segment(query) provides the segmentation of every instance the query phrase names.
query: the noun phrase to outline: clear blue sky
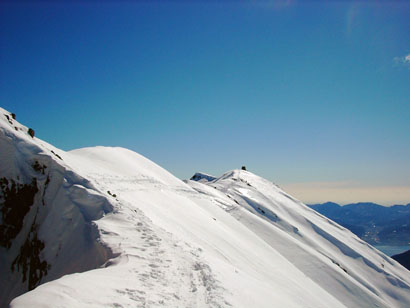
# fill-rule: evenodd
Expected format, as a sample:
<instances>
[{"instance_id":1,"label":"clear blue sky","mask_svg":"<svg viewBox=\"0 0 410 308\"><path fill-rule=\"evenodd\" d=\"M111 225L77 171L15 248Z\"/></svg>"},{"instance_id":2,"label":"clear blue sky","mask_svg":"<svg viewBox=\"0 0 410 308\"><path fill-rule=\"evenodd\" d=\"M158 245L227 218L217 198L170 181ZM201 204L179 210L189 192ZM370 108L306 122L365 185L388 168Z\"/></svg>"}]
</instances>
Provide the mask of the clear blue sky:
<instances>
[{"instance_id":1,"label":"clear blue sky","mask_svg":"<svg viewBox=\"0 0 410 308\"><path fill-rule=\"evenodd\" d=\"M49 1L32 4L28 1L17 4L1 1L0 9L0 105L16 114L20 122L35 129L37 136L65 150L94 145L121 146L137 151L182 178L188 178L197 170L217 175L245 164L252 171L288 188L306 202L331 200L322 190L310 199L293 189L298 185L330 186L373 189L389 187L408 189L403 201L410 202L410 55L410 13L410 2L406 1L325 1L304 1L194 2L155 2L151 4L122 1L102 4L98 1L89 1L85 4L53 4ZM396 203L397 194L387 190L385 203Z\"/></svg>"}]
</instances>

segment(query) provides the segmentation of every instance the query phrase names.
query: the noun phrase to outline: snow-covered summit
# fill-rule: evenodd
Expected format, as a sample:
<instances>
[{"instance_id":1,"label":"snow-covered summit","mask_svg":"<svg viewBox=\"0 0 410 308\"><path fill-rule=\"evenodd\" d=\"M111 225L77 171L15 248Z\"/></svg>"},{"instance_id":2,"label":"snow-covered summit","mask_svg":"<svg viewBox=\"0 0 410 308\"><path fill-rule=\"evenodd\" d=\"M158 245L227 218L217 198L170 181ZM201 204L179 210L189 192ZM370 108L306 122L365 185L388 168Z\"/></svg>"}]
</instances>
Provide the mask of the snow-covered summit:
<instances>
[{"instance_id":1,"label":"snow-covered summit","mask_svg":"<svg viewBox=\"0 0 410 308\"><path fill-rule=\"evenodd\" d=\"M260 307L408 307L410 303L410 276L408 271L396 262L370 246L345 229L305 206L272 183L248 171L234 169L217 178L200 173L199 180L181 181L159 166L138 154L123 148L96 147L64 152L28 134L24 127L19 132L0 114L1 178L32 187L35 179L37 189L26 189L35 197L27 199L27 213L20 218L23 226L16 237L10 239L11 247L0 246L0 267L3 291L10 298L29 289L23 273L39 273L34 285L35 289L14 299L10 307ZM2 213L16 205L9 201L3 202L7 189L2 189L0 203ZM26 262L18 268L11 269L15 260L28 259L36 262ZM21 251L35 251L27 256L21 257ZM44 264L38 269L33 264ZM5 220L2 214L2 229Z\"/></svg>"},{"instance_id":2,"label":"snow-covered summit","mask_svg":"<svg viewBox=\"0 0 410 308\"><path fill-rule=\"evenodd\" d=\"M282 190L276 185L250 172L241 170L234 170L226 173L214 181L204 184L191 181L188 183L199 192L213 196L215 203L250 229L307 276L322 288L334 296L348 307L378 307L383 305L404 307L408 304L409 288L409 273L401 271L391 259L358 238L349 231L314 211ZM401 296L381 295L389 289L388 285L403 286L396 290Z\"/></svg>"}]
</instances>

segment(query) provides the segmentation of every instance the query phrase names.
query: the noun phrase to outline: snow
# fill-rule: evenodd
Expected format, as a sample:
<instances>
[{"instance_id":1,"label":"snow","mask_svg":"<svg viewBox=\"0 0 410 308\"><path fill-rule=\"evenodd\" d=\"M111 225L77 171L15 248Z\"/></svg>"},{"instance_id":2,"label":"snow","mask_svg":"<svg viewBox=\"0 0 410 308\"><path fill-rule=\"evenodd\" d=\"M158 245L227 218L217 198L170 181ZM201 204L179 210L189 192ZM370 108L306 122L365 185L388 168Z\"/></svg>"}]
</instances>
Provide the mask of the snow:
<instances>
[{"instance_id":1,"label":"snow","mask_svg":"<svg viewBox=\"0 0 410 308\"><path fill-rule=\"evenodd\" d=\"M99 241L99 231L93 220L100 218L113 209L106 197L102 194L86 179L73 172L57 155L64 156L63 152L36 138L28 135L28 128L13 120L7 111L0 109L0 147L1 151L0 170L0 180L8 182L2 188L1 201L5 201L7 189L12 197L8 200L12 202L21 201L17 204L13 204L14 213L4 206L1 211L0 237L11 242L11 247L0 245L0 306L3 307L14 297L21 294L34 287L40 282L50 281L70 273L84 271L101 266L111 257L111 250ZM28 199L28 195L22 195L18 187L30 187L34 181L38 191L29 206L23 201ZM14 191L17 191L13 200Z\"/></svg>"},{"instance_id":2,"label":"snow","mask_svg":"<svg viewBox=\"0 0 410 308\"><path fill-rule=\"evenodd\" d=\"M46 198L45 206L38 204L40 216L38 237L46 243L40 257L50 264L49 273L35 289L15 298L10 307L254 307L410 307L410 274L404 267L362 241L349 231L324 217L287 194L276 185L245 170L231 170L218 178L202 173L190 180L183 182L159 166L139 154L123 148L96 147L64 152L35 137L31 138L17 121L12 122L22 130L16 131L2 115L8 111L0 110L1 177L16 178L25 176L27 183L33 175L32 161L38 160L47 164L47 174L51 179L45 194ZM12 281L3 281L0 287L18 289L14 296L27 290L20 280L19 272L7 272L7 266L0 266L0 273L11 277ZM26 227L13 242L12 251L0 247L0 260L10 263L29 232ZM34 220L35 210L30 210L24 221ZM47 175L35 174L45 184Z\"/></svg>"}]
</instances>

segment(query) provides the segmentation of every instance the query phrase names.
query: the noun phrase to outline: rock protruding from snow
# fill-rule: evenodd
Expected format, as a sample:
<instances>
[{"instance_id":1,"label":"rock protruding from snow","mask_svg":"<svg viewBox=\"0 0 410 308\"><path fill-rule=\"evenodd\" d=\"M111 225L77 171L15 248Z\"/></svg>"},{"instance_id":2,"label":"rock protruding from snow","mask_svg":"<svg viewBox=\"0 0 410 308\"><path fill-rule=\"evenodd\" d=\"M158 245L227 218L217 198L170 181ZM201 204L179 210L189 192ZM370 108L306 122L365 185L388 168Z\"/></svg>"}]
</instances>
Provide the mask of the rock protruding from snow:
<instances>
[{"instance_id":1,"label":"rock protruding from snow","mask_svg":"<svg viewBox=\"0 0 410 308\"><path fill-rule=\"evenodd\" d=\"M191 180L201 182L208 182L212 181L216 179L216 177L203 173L197 172L189 179Z\"/></svg>"}]
</instances>

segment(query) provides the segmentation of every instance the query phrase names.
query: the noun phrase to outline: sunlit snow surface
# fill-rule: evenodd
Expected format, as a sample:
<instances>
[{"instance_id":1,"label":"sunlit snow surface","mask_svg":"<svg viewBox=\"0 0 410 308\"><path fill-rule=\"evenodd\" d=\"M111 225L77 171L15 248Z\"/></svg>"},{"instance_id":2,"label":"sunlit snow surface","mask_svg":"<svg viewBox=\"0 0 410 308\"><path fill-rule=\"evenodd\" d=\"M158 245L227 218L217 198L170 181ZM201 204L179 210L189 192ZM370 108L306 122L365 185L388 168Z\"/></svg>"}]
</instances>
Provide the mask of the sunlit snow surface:
<instances>
[{"instance_id":1,"label":"sunlit snow surface","mask_svg":"<svg viewBox=\"0 0 410 308\"><path fill-rule=\"evenodd\" d=\"M370 246L345 229L310 209L284 192L274 184L247 171L233 170L215 179L210 176L200 181L181 181L154 163L134 152L121 148L94 147L64 152L22 132L16 137L8 122L0 119L2 143L12 135L18 142L17 148L27 148L24 158L40 154L53 160L50 168L63 168L66 177L81 179L78 189L64 190L75 205L64 204L65 207L75 207L92 214L92 221L98 228L98 241L111 250L111 258L104 265L96 264L95 269L69 275L43 284L12 301L11 307L257 307L410 307L410 272L391 259ZM69 257L62 255L50 261L50 271L63 261L71 262ZM46 225L49 230L57 229L61 221L56 218ZM47 245L53 245L53 230L45 236ZM18 155L14 153L4 153L2 148L2 170L6 170L3 156ZM72 225L81 225L84 215L72 221ZM74 242L63 242L65 251L69 251ZM54 207L64 212L64 207L54 202ZM62 160L54 157L50 150L58 153ZM75 234L79 242L83 241L81 233ZM106 200L107 204L98 203L94 200ZM19 170L9 169L10 174ZM3 249L2 254L9 253Z\"/></svg>"}]
</instances>

